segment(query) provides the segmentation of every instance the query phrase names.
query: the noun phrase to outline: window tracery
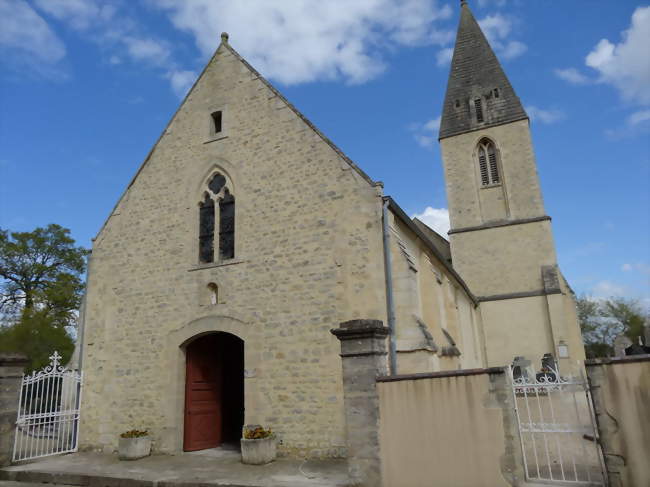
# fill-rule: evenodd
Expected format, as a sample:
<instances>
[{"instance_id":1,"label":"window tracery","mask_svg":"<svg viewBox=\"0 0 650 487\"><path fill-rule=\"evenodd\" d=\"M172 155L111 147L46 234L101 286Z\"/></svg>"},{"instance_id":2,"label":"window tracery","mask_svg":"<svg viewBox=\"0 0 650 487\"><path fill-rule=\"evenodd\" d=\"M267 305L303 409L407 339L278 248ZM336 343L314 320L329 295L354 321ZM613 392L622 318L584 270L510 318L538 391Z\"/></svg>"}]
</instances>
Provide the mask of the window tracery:
<instances>
[{"instance_id":1,"label":"window tracery","mask_svg":"<svg viewBox=\"0 0 650 487\"><path fill-rule=\"evenodd\" d=\"M201 263L213 263L216 257L221 261L234 258L235 242L235 198L231 193L225 176L216 172L209 181L203 199L199 204L199 259ZM218 251L218 256L215 255L215 238ZM214 231L218 226L218 232Z\"/></svg>"}]
</instances>

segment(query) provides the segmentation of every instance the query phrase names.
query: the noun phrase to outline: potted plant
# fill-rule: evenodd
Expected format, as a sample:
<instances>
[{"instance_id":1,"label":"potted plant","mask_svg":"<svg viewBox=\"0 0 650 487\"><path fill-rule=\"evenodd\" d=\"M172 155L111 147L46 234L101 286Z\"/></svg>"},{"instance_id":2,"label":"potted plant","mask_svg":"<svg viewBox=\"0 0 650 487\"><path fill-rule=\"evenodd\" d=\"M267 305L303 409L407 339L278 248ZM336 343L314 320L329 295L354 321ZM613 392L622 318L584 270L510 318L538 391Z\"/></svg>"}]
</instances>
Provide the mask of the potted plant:
<instances>
[{"instance_id":1,"label":"potted plant","mask_svg":"<svg viewBox=\"0 0 650 487\"><path fill-rule=\"evenodd\" d=\"M151 449L151 439L148 434L148 430L140 430L135 429L124 432L120 435L118 447L118 456L120 460L136 460L150 455Z\"/></svg>"},{"instance_id":2,"label":"potted plant","mask_svg":"<svg viewBox=\"0 0 650 487\"><path fill-rule=\"evenodd\" d=\"M260 465L269 463L276 459L276 439L275 435L270 428L266 429L259 425L246 425L243 430L243 437L241 440L241 447L242 463L247 464Z\"/></svg>"}]
</instances>

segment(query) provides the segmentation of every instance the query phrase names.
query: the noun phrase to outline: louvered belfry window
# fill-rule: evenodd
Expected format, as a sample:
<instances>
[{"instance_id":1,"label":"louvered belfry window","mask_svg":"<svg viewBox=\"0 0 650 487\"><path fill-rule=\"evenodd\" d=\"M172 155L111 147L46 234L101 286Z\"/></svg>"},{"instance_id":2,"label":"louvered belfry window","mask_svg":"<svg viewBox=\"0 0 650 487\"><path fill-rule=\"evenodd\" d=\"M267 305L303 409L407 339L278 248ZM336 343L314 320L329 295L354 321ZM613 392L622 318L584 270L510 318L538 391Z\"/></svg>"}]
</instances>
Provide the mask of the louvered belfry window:
<instances>
[{"instance_id":1,"label":"louvered belfry window","mask_svg":"<svg viewBox=\"0 0 650 487\"><path fill-rule=\"evenodd\" d=\"M222 174L216 173L208 182L203 201L199 205L199 259L201 263L212 263L218 257L219 261L234 258L235 242L235 199L228 188L226 179ZM218 256L215 255L215 246L218 250ZM218 233L215 235L215 229L218 225ZM215 238L219 239L215 243Z\"/></svg>"},{"instance_id":2,"label":"louvered belfry window","mask_svg":"<svg viewBox=\"0 0 650 487\"><path fill-rule=\"evenodd\" d=\"M501 181L499 170L498 157L494 143L488 139L483 139L479 142L478 149L478 159L481 184L485 186L493 184L499 184Z\"/></svg>"}]
</instances>

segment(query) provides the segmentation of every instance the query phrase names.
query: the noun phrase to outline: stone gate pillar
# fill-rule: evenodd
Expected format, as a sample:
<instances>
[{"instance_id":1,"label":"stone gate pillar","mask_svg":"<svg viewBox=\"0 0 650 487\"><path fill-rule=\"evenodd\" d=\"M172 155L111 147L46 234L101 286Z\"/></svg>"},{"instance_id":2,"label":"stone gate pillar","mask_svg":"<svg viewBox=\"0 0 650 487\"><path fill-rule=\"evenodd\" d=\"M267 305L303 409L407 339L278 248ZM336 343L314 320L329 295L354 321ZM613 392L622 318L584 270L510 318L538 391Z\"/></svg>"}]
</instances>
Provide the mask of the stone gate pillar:
<instances>
[{"instance_id":1,"label":"stone gate pillar","mask_svg":"<svg viewBox=\"0 0 650 487\"><path fill-rule=\"evenodd\" d=\"M376 383L376 377L388 374L386 338L390 331L380 320L352 320L340 324L339 328L330 331L341 341L341 349L346 427L349 472L352 479L361 486L376 487L381 486L381 472L379 434L379 401Z\"/></svg>"},{"instance_id":2,"label":"stone gate pillar","mask_svg":"<svg viewBox=\"0 0 650 487\"><path fill-rule=\"evenodd\" d=\"M17 417L19 396L24 368L28 363L28 359L21 355L14 354L0 353L0 467L5 466L10 464L12 455L14 438L15 425Z\"/></svg>"}]
</instances>

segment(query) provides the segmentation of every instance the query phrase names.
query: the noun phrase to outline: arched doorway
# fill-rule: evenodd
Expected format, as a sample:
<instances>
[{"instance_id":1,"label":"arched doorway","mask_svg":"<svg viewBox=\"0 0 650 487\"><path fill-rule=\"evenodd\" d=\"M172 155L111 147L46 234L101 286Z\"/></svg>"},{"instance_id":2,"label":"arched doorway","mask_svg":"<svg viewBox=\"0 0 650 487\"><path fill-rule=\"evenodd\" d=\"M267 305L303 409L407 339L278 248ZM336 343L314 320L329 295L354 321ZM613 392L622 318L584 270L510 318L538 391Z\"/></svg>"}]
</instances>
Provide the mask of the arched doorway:
<instances>
[{"instance_id":1,"label":"arched doorway","mask_svg":"<svg viewBox=\"0 0 650 487\"><path fill-rule=\"evenodd\" d=\"M217 332L204 335L194 340L186 346L186 377L184 427L184 451L194 451L216 447L225 443L238 445L244 418L244 341L234 335L223 332Z\"/></svg>"}]
</instances>

